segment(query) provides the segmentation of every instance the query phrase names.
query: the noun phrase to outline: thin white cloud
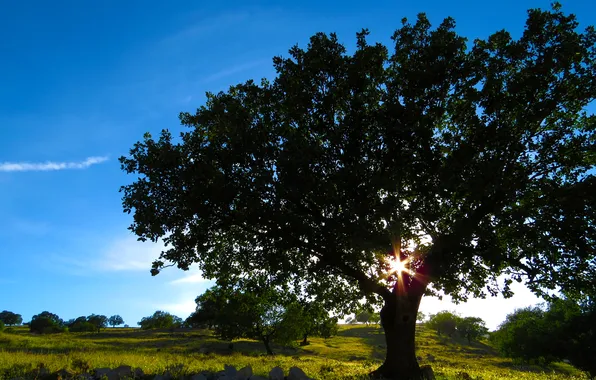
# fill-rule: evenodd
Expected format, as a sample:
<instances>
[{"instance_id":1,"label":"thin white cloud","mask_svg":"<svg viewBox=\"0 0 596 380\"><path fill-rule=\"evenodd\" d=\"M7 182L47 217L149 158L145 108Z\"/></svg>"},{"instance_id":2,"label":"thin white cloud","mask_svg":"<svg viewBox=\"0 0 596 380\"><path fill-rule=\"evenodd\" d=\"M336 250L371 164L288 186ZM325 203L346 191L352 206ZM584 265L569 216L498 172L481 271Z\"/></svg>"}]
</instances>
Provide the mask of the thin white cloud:
<instances>
[{"instance_id":1,"label":"thin white cloud","mask_svg":"<svg viewBox=\"0 0 596 380\"><path fill-rule=\"evenodd\" d=\"M160 254L166 248L162 243L138 242L134 236L129 236L114 241L108 245L102 253L100 259L96 261L97 268L106 271L149 271L154 260L158 259Z\"/></svg>"},{"instance_id":2,"label":"thin white cloud","mask_svg":"<svg viewBox=\"0 0 596 380\"><path fill-rule=\"evenodd\" d=\"M170 283L171 285L186 284L193 284L206 282L210 280L208 280L202 277L203 276L199 273L195 273L172 281Z\"/></svg>"},{"instance_id":3,"label":"thin white cloud","mask_svg":"<svg viewBox=\"0 0 596 380\"><path fill-rule=\"evenodd\" d=\"M255 61L240 63L236 65L228 67L222 70L215 73L209 75L201 80L202 83L207 83L219 80L251 69L259 66L263 66L269 64L270 60L260 59Z\"/></svg>"},{"instance_id":4,"label":"thin white cloud","mask_svg":"<svg viewBox=\"0 0 596 380\"><path fill-rule=\"evenodd\" d=\"M0 172L17 172L40 171L53 171L77 169L85 169L96 164L102 163L108 160L108 157L102 156L98 156L96 157L89 157L83 161L75 162L55 162L49 161L40 163L22 162L6 162L0 163Z\"/></svg>"},{"instance_id":5,"label":"thin white cloud","mask_svg":"<svg viewBox=\"0 0 596 380\"><path fill-rule=\"evenodd\" d=\"M196 307L196 303L193 301L196 296L189 295L188 299L173 303L161 304L156 304L154 308L158 310L163 310L178 316L182 318L185 318L195 311Z\"/></svg>"}]
</instances>

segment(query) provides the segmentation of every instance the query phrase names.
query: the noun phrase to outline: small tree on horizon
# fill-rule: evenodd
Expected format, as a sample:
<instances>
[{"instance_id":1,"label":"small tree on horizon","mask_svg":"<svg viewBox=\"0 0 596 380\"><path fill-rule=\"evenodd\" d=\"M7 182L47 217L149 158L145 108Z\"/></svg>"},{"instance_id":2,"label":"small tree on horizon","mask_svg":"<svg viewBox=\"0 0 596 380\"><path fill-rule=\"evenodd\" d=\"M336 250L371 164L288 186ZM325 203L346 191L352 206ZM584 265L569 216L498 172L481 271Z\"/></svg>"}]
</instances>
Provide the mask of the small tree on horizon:
<instances>
[{"instance_id":1,"label":"small tree on horizon","mask_svg":"<svg viewBox=\"0 0 596 380\"><path fill-rule=\"evenodd\" d=\"M143 317L141 321L137 323L143 330L154 329L167 329L176 328L181 326L183 322L181 318L169 313L164 311L158 310L152 315L147 317Z\"/></svg>"},{"instance_id":2,"label":"small tree on horizon","mask_svg":"<svg viewBox=\"0 0 596 380\"><path fill-rule=\"evenodd\" d=\"M5 310L1 312L0 313L0 321L2 321L5 325L10 326L20 325L22 322L22 316L19 314Z\"/></svg>"},{"instance_id":3,"label":"small tree on horizon","mask_svg":"<svg viewBox=\"0 0 596 380\"><path fill-rule=\"evenodd\" d=\"M113 327L118 326L124 324L124 322L123 318L119 315L112 315L108 320L109 325Z\"/></svg>"},{"instance_id":4,"label":"small tree on horizon","mask_svg":"<svg viewBox=\"0 0 596 380\"><path fill-rule=\"evenodd\" d=\"M122 187L124 212L134 214L130 229L143 241L164 241L166 248L153 263L152 275L172 264L185 271L198 262L205 278L220 279L235 271L247 276L263 270L282 281L300 283L304 292L326 302L325 307L342 315L354 309L364 296L379 307L387 348L385 362L372 374L377 377L412 379L422 376L415 350L416 315L423 295L444 294L457 301L500 294L510 298L512 281L523 282L535 295L546 296L556 287L580 297L596 287L596 198L595 155L596 117L586 109L596 99L596 32L592 26L581 30L575 16L564 13L556 2L550 10L530 9L524 29L516 39L505 29L472 41L458 34L452 17L433 28L423 13L412 23L404 19L392 37L391 45L369 42L367 29L357 34L355 48L350 54L335 34L317 33L306 47L293 47L287 57L274 57L275 77L261 82L247 81L216 94L210 93L194 113L180 113L181 124L189 128L177 136L164 129L156 140L148 133L119 161L133 182ZM503 287L496 280L506 278Z\"/></svg>"}]
</instances>

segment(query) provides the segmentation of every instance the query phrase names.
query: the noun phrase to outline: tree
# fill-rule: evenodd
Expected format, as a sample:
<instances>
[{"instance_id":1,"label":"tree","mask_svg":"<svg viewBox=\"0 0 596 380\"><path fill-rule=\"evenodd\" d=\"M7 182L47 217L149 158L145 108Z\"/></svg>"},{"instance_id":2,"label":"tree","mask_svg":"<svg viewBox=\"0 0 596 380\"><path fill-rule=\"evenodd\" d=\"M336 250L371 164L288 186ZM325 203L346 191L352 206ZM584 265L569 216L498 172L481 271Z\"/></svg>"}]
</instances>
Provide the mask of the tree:
<instances>
[{"instance_id":1,"label":"tree","mask_svg":"<svg viewBox=\"0 0 596 380\"><path fill-rule=\"evenodd\" d=\"M357 322L368 324L370 320L372 313L366 310L363 310L356 313L355 318Z\"/></svg>"},{"instance_id":2,"label":"tree","mask_svg":"<svg viewBox=\"0 0 596 380\"><path fill-rule=\"evenodd\" d=\"M10 326L19 325L22 323L22 316L19 314L14 313L6 310L5 310L1 312L0 313L0 321L1 321L6 325Z\"/></svg>"},{"instance_id":3,"label":"tree","mask_svg":"<svg viewBox=\"0 0 596 380\"><path fill-rule=\"evenodd\" d=\"M66 322L66 326L68 327L70 332L93 332L97 330L97 326L89 321L87 316L81 316L75 319L72 319Z\"/></svg>"},{"instance_id":4,"label":"tree","mask_svg":"<svg viewBox=\"0 0 596 380\"><path fill-rule=\"evenodd\" d=\"M451 312L447 311L442 311L430 316L427 325L428 327L436 330L440 337L442 333L452 337L456 330L457 325L460 318L459 316Z\"/></svg>"},{"instance_id":5,"label":"tree","mask_svg":"<svg viewBox=\"0 0 596 380\"><path fill-rule=\"evenodd\" d=\"M5 326L4 322L1 320L0 321L0 332L2 332L4 330Z\"/></svg>"},{"instance_id":6,"label":"tree","mask_svg":"<svg viewBox=\"0 0 596 380\"><path fill-rule=\"evenodd\" d=\"M380 314L378 313L372 313L370 316L369 321L374 324L378 324L380 321Z\"/></svg>"},{"instance_id":7,"label":"tree","mask_svg":"<svg viewBox=\"0 0 596 380\"><path fill-rule=\"evenodd\" d=\"M497 331L491 334L491 339L503 355L529 362L537 362L541 364L547 364L553 361L567 359L575 366L590 373L591 378L596 375L596 367L593 359L596 352L595 342L596 332L596 319L593 306L582 306L572 299L554 299L545 308L539 307L529 307L517 310L506 318Z\"/></svg>"},{"instance_id":8,"label":"tree","mask_svg":"<svg viewBox=\"0 0 596 380\"><path fill-rule=\"evenodd\" d=\"M216 293L217 288L209 289L195 299L196 307L195 311L187 319L187 324L193 328L207 328L212 329L216 323L218 313L225 305L225 298Z\"/></svg>"},{"instance_id":9,"label":"tree","mask_svg":"<svg viewBox=\"0 0 596 380\"><path fill-rule=\"evenodd\" d=\"M34 332L42 334L51 333L56 333L65 331L64 321L57 315L44 310L42 313L33 316L31 321L29 324L30 332Z\"/></svg>"},{"instance_id":10,"label":"tree","mask_svg":"<svg viewBox=\"0 0 596 380\"><path fill-rule=\"evenodd\" d=\"M137 324L142 327L140 328L145 330L150 329L167 329L179 327L182 323L182 319L167 312L163 311L157 311L151 316L145 317Z\"/></svg>"},{"instance_id":11,"label":"tree","mask_svg":"<svg viewBox=\"0 0 596 380\"><path fill-rule=\"evenodd\" d=\"M93 314L87 317L87 322L88 322L95 326L96 329L98 333L99 333L102 328L106 328L108 325L108 317L104 315L97 315Z\"/></svg>"},{"instance_id":12,"label":"tree","mask_svg":"<svg viewBox=\"0 0 596 380\"><path fill-rule=\"evenodd\" d=\"M366 30L358 33L356 51L350 55L335 35L315 34L306 48L293 47L288 58L276 57L273 61L277 76L271 81L241 83L217 94L210 94L195 114L180 113L181 124L190 128L176 137L164 129L157 140L147 133L120 161L124 171L133 175L135 181L122 187L124 211L135 216L130 228L142 241L162 239L168 248L153 262L152 275L172 264L183 270L198 262L206 278L221 278L236 270L247 275L260 269L293 283L302 282L304 291L325 300L328 310L350 311L363 296L382 305L381 320L387 344L386 361L373 375L404 379L421 377L415 351L416 315L423 294L447 294L457 301L501 293L511 296L511 281L524 282L534 293L545 297L554 286L577 292L594 287L596 192L594 141L596 118L585 110L596 94L594 45L596 36L593 26L581 31L574 15L563 14L558 3L550 10L530 9L523 34L515 40L506 30L470 42L456 33L454 20L449 18L433 29L423 13L412 24L406 21L394 34L391 54L383 44L368 44ZM506 277L505 285L499 288L496 278Z\"/></svg>"},{"instance_id":13,"label":"tree","mask_svg":"<svg viewBox=\"0 0 596 380\"><path fill-rule=\"evenodd\" d=\"M288 344L303 336L308 328L303 307L297 301L296 296L286 290L282 290L260 279L234 281L234 283L220 284L208 290L205 297L198 297L197 300L203 300L207 297L211 298L209 303L197 302L197 315L209 315L213 320L204 322L214 326L214 333L221 339L230 340L244 338L259 340L263 343L268 354L273 355L271 343ZM200 306L216 304L218 308L203 313Z\"/></svg>"},{"instance_id":14,"label":"tree","mask_svg":"<svg viewBox=\"0 0 596 380\"><path fill-rule=\"evenodd\" d=\"M423 323L426 318L426 314L422 312L419 311L417 314L416 318L417 322Z\"/></svg>"},{"instance_id":15,"label":"tree","mask_svg":"<svg viewBox=\"0 0 596 380\"><path fill-rule=\"evenodd\" d=\"M466 317L458 319L456 328L458 332L467 339L469 344L473 340L477 340L481 337L488 333L488 329L482 319L477 317Z\"/></svg>"},{"instance_id":16,"label":"tree","mask_svg":"<svg viewBox=\"0 0 596 380\"><path fill-rule=\"evenodd\" d=\"M109 325L113 327L124 324L124 321L122 317L118 315L112 315L108 320Z\"/></svg>"},{"instance_id":17,"label":"tree","mask_svg":"<svg viewBox=\"0 0 596 380\"><path fill-rule=\"evenodd\" d=\"M337 334L338 328L337 326L338 318L330 316L329 312L323 307L323 305L315 300L300 303L294 312L300 317L294 320L302 326L300 328L303 339L300 345L304 346L309 344L308 339L309 336L319 336L327 339L332 336Z\"/></svg>"}]
</instances>

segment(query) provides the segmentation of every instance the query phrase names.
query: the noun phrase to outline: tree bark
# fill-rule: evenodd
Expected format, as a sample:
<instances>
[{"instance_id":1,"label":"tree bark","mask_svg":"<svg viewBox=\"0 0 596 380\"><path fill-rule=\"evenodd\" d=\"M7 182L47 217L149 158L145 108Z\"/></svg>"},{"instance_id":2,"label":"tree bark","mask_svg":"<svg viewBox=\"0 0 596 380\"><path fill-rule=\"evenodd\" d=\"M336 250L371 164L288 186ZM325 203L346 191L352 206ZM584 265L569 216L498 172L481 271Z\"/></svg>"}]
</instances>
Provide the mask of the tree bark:
<instances>
[{"instance_id":1,"label":"tree bark","mask_svg":"<svg viewBox=\"0 0 596 380\"><path fill-rule=\"evenodd\" d=\"M416 319L420 302L427 284L418 283L409 277L399 279L403 284L397 284L390 297L385 298L385 302L380 314L381 318L381 324L385 332L387 349L385 362L371 374L373 378L379 378L399 380L416 380L425 379L417 360L415 349L415 341ZM405 281L413 281L406 285Z\"/></svg>"},{"instance_id":2,"label":"tree bark","mask_svg":"<svg viewBox=\"0 0 596 380\"><path fill-rule=\"evenodd\" d=\"M274 355L274 354L270 346L270 344L269 337L263 337L263 342L265 346L267 354L270 355Z\"/></svg>"},{"instance_id":3,"label":"tree bark","mask_svg":"<svg viewBox=\"0 0 596 380\"><path fill-rule=\"evenodd\" d=\"M309 345L308 338L307 340L308 336L307 334L304 334L303 341L299 344L302 346L304 346Z\"/></svg>"}]
</instances>

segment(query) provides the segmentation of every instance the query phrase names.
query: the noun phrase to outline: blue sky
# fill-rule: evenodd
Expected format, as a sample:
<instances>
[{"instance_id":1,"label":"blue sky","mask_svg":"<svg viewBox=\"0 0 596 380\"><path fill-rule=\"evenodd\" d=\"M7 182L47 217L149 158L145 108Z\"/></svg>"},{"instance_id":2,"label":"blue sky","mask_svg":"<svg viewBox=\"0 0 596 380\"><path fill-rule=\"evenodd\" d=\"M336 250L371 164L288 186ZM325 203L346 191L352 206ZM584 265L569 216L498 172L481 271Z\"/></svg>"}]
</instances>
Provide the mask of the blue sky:
<instances>
[{"instance_id":1,"label":"blue sky","mask_svg":"<svg viewBox=\"0 0 596 380\"><path fill-rule=\"evenodd\" d=\"M403 16L413 19L418 12L426 12L434 25L447 16L456 17L458 31L471 39L505 28L518 35L522 29L528 7L548 7L550 1L504 1L496 2L427 0L414 2L396 1L328 1L272 2L231 1L221 2L173 1L0 1L0 247L0 310L6 309L22 314L25 320L46 309L66 319L93 313L120 314L130 326L159 308L185 317L194 309L194 298L209 286L195 271L185 272L172 268L155 277L149 275L150 262L160 254L160 245L137 242L127 229L132 217L122 213L118 187L133 180L122 173L117 160L147 131L155 133L164 128L179 131L178 112L194 110L203 103L205 91L219 91L244 80L273 76L271 57L285 54L294 43L303 46L315 32L337 32L341 40L353 47L355 33L365 26L371 30L371 40L387 42ZM481 316L494 328L514 308L537 302L522 288L514 300L475 300L457 308L461 314ZM592 0L564 1L564 10L577 14L582 26L596 23ZM423 299L422 310L457 309L446 300Z\"/></svg>"}]
</instances>

